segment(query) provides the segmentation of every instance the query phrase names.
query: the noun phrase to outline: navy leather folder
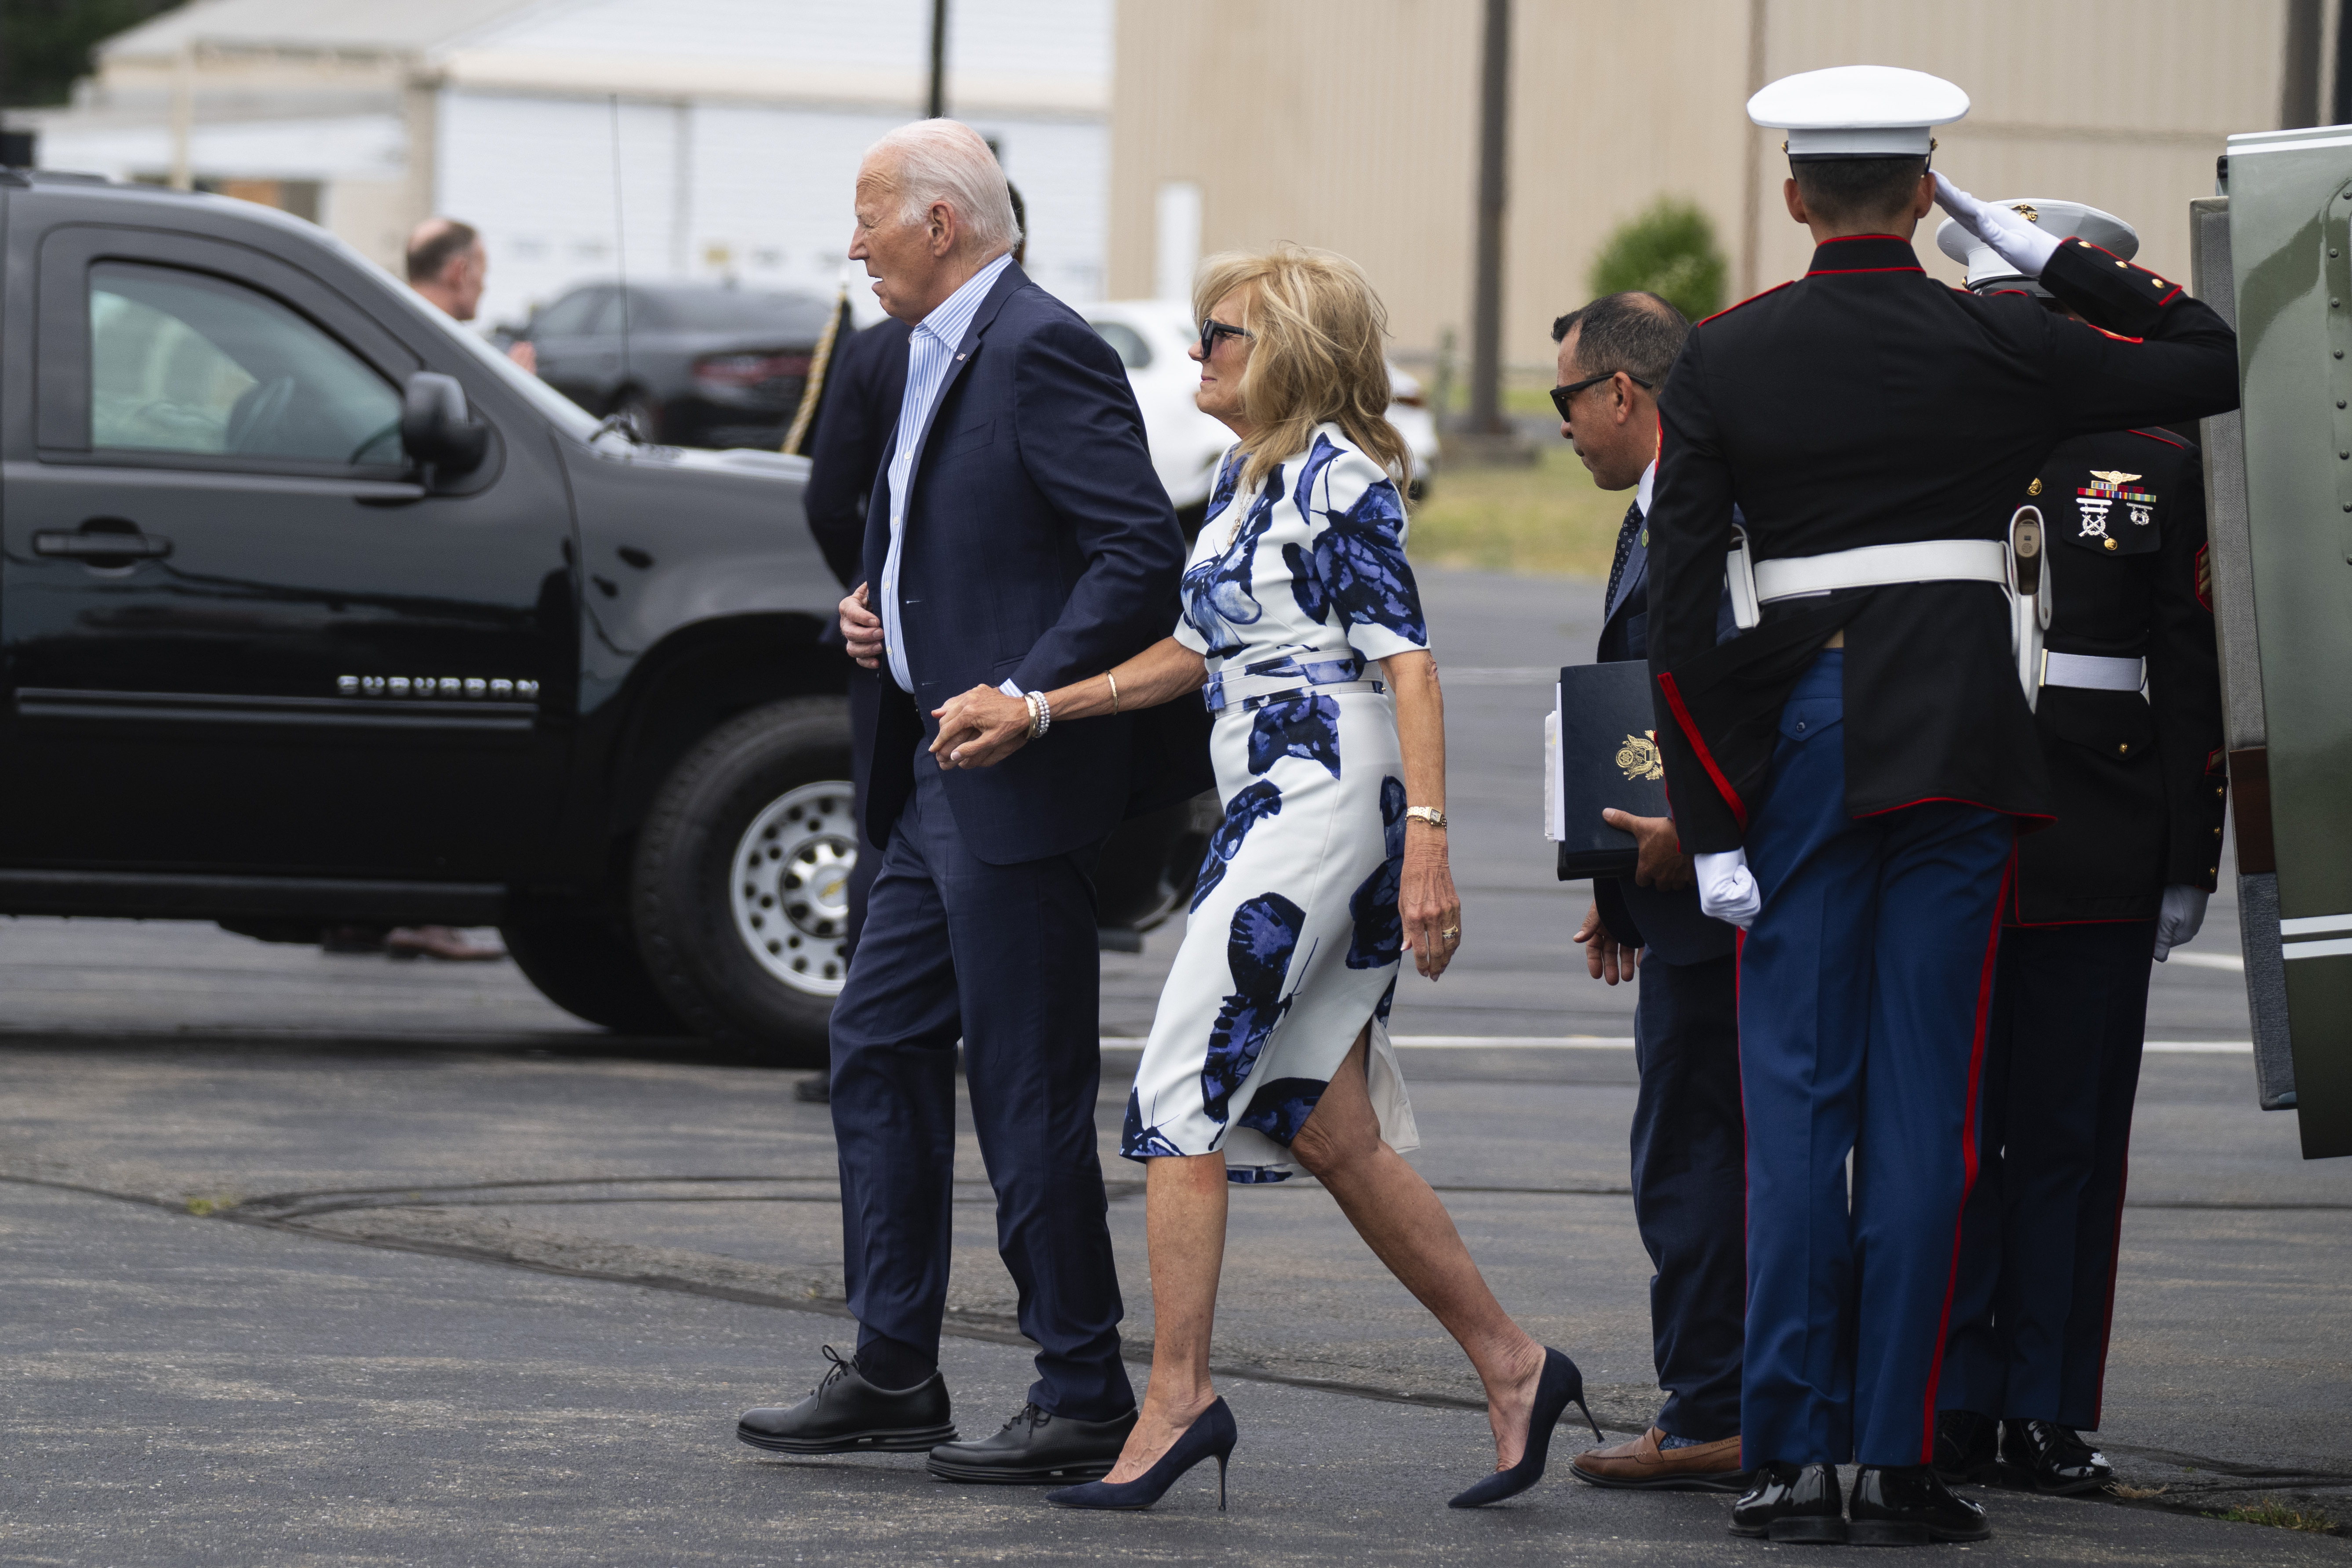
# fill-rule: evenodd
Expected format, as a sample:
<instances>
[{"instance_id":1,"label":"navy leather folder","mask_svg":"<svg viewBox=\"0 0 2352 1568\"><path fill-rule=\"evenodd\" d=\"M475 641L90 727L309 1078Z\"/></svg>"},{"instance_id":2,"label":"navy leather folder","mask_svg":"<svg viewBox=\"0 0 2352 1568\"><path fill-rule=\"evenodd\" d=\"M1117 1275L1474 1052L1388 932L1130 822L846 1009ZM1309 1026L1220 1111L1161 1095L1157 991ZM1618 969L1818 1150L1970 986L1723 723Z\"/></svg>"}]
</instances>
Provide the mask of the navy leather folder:
<instances>
[{"instance_id":1,"label":"navy leather folder","mask_svg":"<svg viewBox=\"0 0 2352 1568\"><path fill-rule=\"evenodd\" d=\"M1602 822L1601 810L1612 807L1642 817L1669 815L1661 754L1657 744L1646 661L1562 666L1560 686L1559 779L1564 805L1564 834L1558 846L1559 879L1631 876L1635 865L1635 841L1631 834Z\"/></svg>"}]
</instances>

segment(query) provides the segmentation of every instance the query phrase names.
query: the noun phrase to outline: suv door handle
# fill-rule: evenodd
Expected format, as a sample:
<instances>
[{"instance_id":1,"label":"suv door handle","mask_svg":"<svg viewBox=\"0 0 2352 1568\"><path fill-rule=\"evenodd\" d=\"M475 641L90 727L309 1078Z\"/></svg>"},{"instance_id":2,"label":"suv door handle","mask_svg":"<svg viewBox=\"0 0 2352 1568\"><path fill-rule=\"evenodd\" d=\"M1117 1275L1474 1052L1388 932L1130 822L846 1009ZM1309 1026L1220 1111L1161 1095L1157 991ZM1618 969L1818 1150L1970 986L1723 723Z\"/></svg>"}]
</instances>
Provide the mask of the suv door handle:
<instances>
[{"instance_id":1,"label":"suv door handle","mask_svg":"<svg viewBox=\"0 0 2352 1568\"><path fill-rule=\"evenodd\" d=\"M167 558L173 550L170 538L136 532L85 531L43 531L34 534L33 546L35 555L89 560L121 560Z\"/></svg>"}]
</instances>

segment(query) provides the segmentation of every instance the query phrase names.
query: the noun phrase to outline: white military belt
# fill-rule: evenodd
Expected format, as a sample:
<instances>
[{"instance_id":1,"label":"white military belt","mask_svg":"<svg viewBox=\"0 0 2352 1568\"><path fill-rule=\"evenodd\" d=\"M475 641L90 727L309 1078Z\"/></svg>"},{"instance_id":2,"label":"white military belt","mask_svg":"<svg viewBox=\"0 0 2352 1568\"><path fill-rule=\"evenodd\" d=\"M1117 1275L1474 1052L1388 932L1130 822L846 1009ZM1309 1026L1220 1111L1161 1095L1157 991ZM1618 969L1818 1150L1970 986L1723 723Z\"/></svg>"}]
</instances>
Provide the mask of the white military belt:
<instances>
[{"instance_id":1,"label":"white military belt","mask_svg":"<svg viewBox=\"0 0 2352 1568\"><path fill-rule=\"evenodd\" d=\"M2042 685L2137 693L2145 685L2145 661L2140 658L2082 655L2049 651L2043 653Z\"/></svg>"},{"instance_id":2,"label":"white military belt","mask_svg":"<svg viewBox=\"0 0 2352 1568\"><path fill-rule=\"evenodd\" d=\"M1743 632L1760 624L1763 605L1770 602L1843 590L1938 581L1981 581L2001 588L2009 602L2012 652L2022 690L2031 708L2042 685L2043 637L2051 620L2053 602L2039 509L2029 504L2014 511L2003 539L1942 539L1865 547L1807 557L1754 560L1746 529L1735 526L1733 545L1727 558L1726 582L1736 626Z\"/></svg>"},{"instance_id":3,"label":"white military belt","mask_svg":"<svg viewBox=\"0 0 2352 1568\"><path fill-rule=\"evenodd\" d=\"M1925 541L1860 548L1816 556L1760 560L1754 567L1756 596L1759 604L1838 590L1944 580L1978 580L2006 586L2010 578L2005 544L1998 540L1967 539Z\"/></svg>"}]
</instances>

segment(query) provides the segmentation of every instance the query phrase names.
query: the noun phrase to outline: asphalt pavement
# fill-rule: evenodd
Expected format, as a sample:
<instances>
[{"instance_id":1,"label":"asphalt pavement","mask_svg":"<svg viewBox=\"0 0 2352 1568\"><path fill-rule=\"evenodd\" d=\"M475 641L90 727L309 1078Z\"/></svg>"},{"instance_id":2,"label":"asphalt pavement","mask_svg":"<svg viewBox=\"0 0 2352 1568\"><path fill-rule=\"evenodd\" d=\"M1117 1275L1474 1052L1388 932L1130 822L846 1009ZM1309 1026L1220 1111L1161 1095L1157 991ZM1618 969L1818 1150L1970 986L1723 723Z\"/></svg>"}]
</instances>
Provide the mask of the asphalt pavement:
<instances>
[{"instance_id":1,"label":"asphalt pavement","mask_svg":"<svg viewBox=\"0 0 2352 1568\"><path fill-rule=\"evenodd\" d=\"M1502 1511L1452 1514L1442 1500L1492 1460L1462 1355L1382 1270L1312 1182L1237 1191L1215 1356L1244 1434L1226 1516L1198 1477L1150 1515L1097 1520L1049 1513L1028 1489L975 1490L929 1482L916 1458L781 1460L732 1441L735 1410L794 1396L816 1380L821 1343L845 1343L829 1117L793 1097L796 1075L752 1069L688 1042L615 1040L552 1009L508 965L433 966L252 943L204 925L26 920L0 923L0 1561L82 1563L931 1562L1018 1560L1736 1562L1775 1552L1723 1534L1724 1498L1602 1493L1558 1478ZM2137 1120L2103 1442L2141 1500L2058 1501L1987 1491L1998 1536L1970 1555L1997 1563L2337 1563L2352 1542L2203 1517L2263 1500L2352 1516L2351 1375L2342 1302L2352 1283L2352 1162L2301 1162L2292 1118L2256 1110L2231 906L2218 899L2205 935L2158 974ZM1590 653L1594 586L1446 574L1424 584L1447 688L1465 955L1442 984L1401 987L1396 1027L1425 1145L1412 1158L1440 1188L1507 1308L1583 1364L1603 1425L1630 1433L1654 1412L1643 1258L1625 1197L1631 996L1588 980L1565 950L1585 895L1551 879L1534 794L1551 667ZM981 1166L966 1129L947 1368L965 1434L989 1431L1018 1407L1027 1375ZM1139 1169L1114 1157L1127 1073L1180 932L1166 926L1137 956L1107 955L1101 1134L1136 1375L1145 1375L1150 1329ZM1587 1442L1563 1427L1557 1463Z\"/></svg>"}]
</instances>

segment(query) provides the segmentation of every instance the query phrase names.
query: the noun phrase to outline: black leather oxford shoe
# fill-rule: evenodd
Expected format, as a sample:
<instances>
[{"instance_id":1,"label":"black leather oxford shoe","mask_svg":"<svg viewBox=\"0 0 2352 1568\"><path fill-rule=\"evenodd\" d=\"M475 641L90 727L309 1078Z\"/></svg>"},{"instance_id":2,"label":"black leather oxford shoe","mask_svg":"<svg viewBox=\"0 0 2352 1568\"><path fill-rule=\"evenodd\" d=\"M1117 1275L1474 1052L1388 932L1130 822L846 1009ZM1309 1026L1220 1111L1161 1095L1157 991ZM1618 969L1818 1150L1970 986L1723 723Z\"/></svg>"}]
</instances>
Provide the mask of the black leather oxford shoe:
<instances>
[{"instance_id":1,"label":"black leather oxford shoe","mask_svg":"<svg viewBox=\"0 0 2352 1568\"><path fill-rule=\"evenodd\" d=\"M1031 1404L1026 1404L994 1437L971 1443L950 1442L931 1449L926 1468L932 1476L952 1481L1006 1484L1075 1483L1097 1479L1110 1473L1138 1417L1134 1409L1109 1420L1090 1422L1048 1413Z\"/></svg>"},{"instance_id":2,"label":"black leather oxford shoe","mask_svg":"<svg viewBox=\"0 0 2352 1568\"><path fill-rule=\"evenodd\" d=\"M1998 1469L1997 1439L2000 1423L1993 1417L1966 1409L1946 1409L1937 1414L1934 1468L1948 1486L1990 1479Z\"/></svg>"},{"instance_id":3,"label":"black leather oxford shoe","mask_svg":"<svg viewBox=\"0 0 2352 1568\"><path fill-rule=\"evenodd\" d=\"M1860 1468L1850 1506L1851 1521L1847 1538L1853 1544L1895 1546L1983 1540L1991 1535L1981 1507L1952 1494L1929 1465Z\"/></svg>"},{"instance_id":4,"label":"black leather oxford shoe","mask_svg":"<svg viewBox=\"0 0 2352 1568\"><path fill-rule=\"evenodd\" d=\"M2045 1419L2009 1420L2001 1424L2000 1459L2016 1472L2029 1479L2035 1490L2049 1495L2070 1495L2095 1490L2114 1480L2112 1466L2074 1430Z\"/></svg>"},{"instance_id":5,"label":"black leather oxford shoe","mask_svg":"<svg viewBox=\"0 0 2352 1568\"><path fill-rule=\"evenodd\" d=\"M763 1449L797 1454L862 1452L923 1452L957 1437L943 1377L936 1372L926 1382L900 1392L879 1388L863 1377L854 1358L845 1359L829 1345L823 1350L832 1367L808 1397L788 1407L762 1407L748 1410L739 1418L739 1440Z\"/></svg>"},{"instance_id":6,"label":"black leather oxford shoe","mask_svg":"<svg viewBox=\"0 0 2352 1568\"><path fill-rule=\"evenodd\" d=\"M1836 1468L1832 1465L1771 1463L1754 1470L1754 1486L1733 1505L1731 1533L1781 1542L1841 1543L1848 1540Z\"/></svg>"}]
</instances>

